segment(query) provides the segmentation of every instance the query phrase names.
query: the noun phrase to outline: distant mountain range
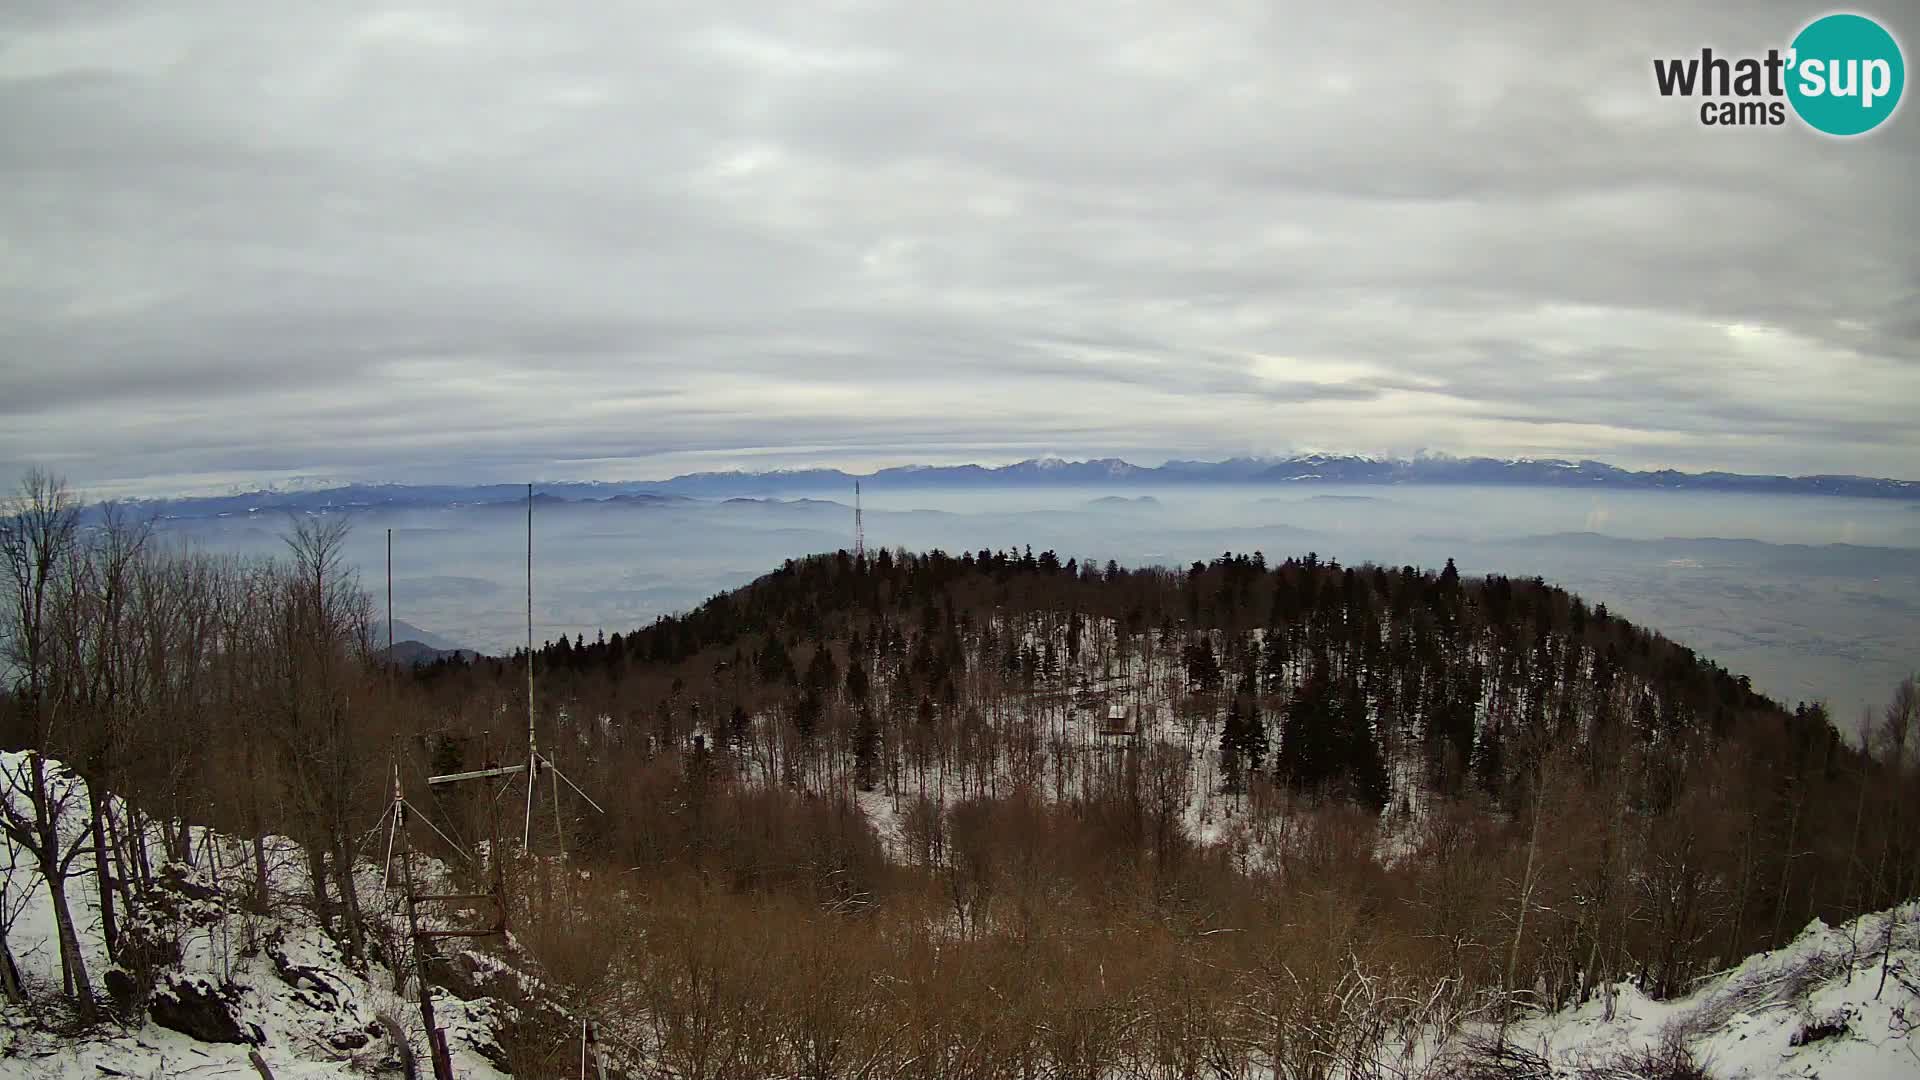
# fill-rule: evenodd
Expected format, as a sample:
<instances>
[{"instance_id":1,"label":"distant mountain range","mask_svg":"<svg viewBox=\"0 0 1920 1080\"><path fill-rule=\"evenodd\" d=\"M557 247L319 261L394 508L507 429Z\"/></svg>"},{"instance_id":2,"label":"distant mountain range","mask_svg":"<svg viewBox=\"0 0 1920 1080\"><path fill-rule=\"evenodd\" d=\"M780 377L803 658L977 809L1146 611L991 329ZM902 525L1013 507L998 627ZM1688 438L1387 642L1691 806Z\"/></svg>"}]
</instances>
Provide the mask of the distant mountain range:
<instances>
[{"instance_id":1,"label":"distant mountain range","mask_svg":"<svg viewBox=\"0 0 1920 1080\"><path fill-rule=\"evenodd\" d=\"M393 645L390 657L402 666L418 666L445 658L458 657L470 660L479 656L479 652L395 618L392 630ZM385 620L378 620L372 626L372 638L382 655L388 650L384 643L388 636Z\"/></svg>"},{"instance_id":2,"label":"distant mountain range","mask_svg":"<svg viewBox=\"0 0 1920 1080\"><path fill-rule=\"evenodd\" d=\"M973 464L902 466L859 475L834 469L691 473L660 481L561 482L538 485L537 501L662 507L697 499L736 499L805 494L849 493L856 479L868 490L1066 487L1119 487L1226 484L1263 488L1317 484L1378 485L1483 485L1827 495L1920 501L1920 481L1841 475L1782 476L1669 470L1635 471L1592 460L1463 458L1428 456L1406 459L1314 454L1275 458L1240 457L1217 462L1174 460L1148 468L1114 458L1073 461L1047 457L994 467ZM352 484L330 488L248 492L221 496L139 501L140 507L165 516L202 517L293 510L430 508L523 505L527 487L518 484L460 485Z\"/></svg>"}]
</instances>

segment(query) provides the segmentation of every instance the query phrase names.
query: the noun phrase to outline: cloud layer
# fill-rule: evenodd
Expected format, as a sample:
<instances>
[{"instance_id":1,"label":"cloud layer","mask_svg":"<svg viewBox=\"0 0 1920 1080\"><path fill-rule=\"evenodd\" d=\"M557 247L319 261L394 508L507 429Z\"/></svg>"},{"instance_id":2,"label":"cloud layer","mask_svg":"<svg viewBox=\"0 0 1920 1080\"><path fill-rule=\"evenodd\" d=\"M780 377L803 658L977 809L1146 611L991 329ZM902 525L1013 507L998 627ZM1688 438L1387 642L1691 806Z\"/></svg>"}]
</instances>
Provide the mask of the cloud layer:
<instances>
[{"instance_id":1,"label":"cloud layer","mask_svg":"<svg viewBox=\"0 0 1920 1080\"><path fill-rule=\"evenodd\" d=\"M890 3L313 5L299 13L228 2L46 3L0 11L0 471L44 463L101 490L162 490L308 473L388 479L644 476L708 467L1010 459L1036 453L1206 456L1299 449L1595 456L1634 466L1920 475L1919 121L1910 103L1879 133L1842 142L1797 127L1714 130L1652 88L1652 57L1779 47L1815 12L1792 4L1558 6L1495 3L1284 8L1268 3ZM1913 53L1920 27L1890 23Z\"/></svg>"}]
</instances>

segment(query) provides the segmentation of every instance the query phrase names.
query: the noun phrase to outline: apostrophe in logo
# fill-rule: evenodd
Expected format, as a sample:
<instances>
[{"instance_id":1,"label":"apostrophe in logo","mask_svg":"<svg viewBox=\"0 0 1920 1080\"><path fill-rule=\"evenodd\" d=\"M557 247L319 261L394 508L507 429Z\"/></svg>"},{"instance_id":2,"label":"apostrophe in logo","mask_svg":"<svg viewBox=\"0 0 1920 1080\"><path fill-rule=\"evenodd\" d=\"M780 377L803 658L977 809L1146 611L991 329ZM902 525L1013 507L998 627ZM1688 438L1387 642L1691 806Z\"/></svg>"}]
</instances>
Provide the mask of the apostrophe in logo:
<instances>
[{"instance_id":1,"label":"apostrophe in logo","mask_svg":"<svg viewBox=\"0 0 1920 1080\"><path fill-rule=\"evenodd\" d=\"M1856 14L1832 14L1811 22L1794 38L1788 56L1788 97L1796 113L1809 125L1829 135L1850 136L1868 132L1886 120L1897 108L1904 86L1904 61L1898 44L1887 30L1872 19Z\"/></svg>"},{"instance_id":2,"label":"apostrophe in logo","mask_svg":"<svg viewBox=\"0 0 1920 1080\"><path fill-rule=\"evenodd\" d=\"M1705 97L1698 110L1701 125L1712 127L1785 125L1790 111L1817 132L1844 137L1862 134L1882 125L1897 109L1904 89L1904 60L1898 43L1887 29L1871 18L1850 12L1819 17L1802 28L1785 50L1770 48L1763 56L1729 57L1703 47L1698 57L1653 60L1656 86L1662 97Z\"/></svg>"}]
</instances>

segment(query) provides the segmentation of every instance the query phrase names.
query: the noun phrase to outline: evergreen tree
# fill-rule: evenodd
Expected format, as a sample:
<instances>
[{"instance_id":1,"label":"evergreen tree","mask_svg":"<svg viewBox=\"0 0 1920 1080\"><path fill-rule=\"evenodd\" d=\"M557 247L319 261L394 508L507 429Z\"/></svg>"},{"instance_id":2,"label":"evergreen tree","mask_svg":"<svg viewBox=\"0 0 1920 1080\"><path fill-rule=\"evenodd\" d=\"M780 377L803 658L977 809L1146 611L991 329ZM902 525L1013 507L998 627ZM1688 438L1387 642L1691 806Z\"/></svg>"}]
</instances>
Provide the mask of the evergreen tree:
<instances>
[{"instance_id":1,"label":"evergreen tree","mask_svg":"<svg viewBox=\"0 0 1920 1080\"><path fill-rule=\"evenodd\" d=\"M864 704L869 692L869 683L866 671L856 654L850 655L845 682L845 691L848 700L856 705Z\"/></svg>"},{"instance_id":2,"label":"evergreen tree","mask_svg":"<svg viewBox=\"0 0 1920 1080\"><path fill-rule=\"evenodd\" d=\"M817 696L826 696L839 683L839 673L830 651L826 646L822 645L815 650L809 664L805 682L807 690Z\"/></svg>"},{"instance_id":3,"label":"evergreen tree","mask_svg":"<svg viewBox=\"0 0 1920 1080\"><path fill-rule=\"evenodd\" d=\"M1245 776L1259 770L1263 764L1267 748L1267 735L1257 699L1251 692L1252 680L1248 678L1230 701L1221 737L1222 770L1227 779L1229 792L1239 793L1243 788Z\"/></svg>"},{"instance_id":4,"label":"evergreen tree","mask_svg":"<svg viewBox=\"0 0 1920 1080\"><path fill-rule=\"evenodd\" d=\"M1244 722L1241 744L1242 756L1249 772L1257 772L1263 767L1268 747L1268 737L1258 696L1254 691L1254 680L1250 678L1243 683L1239 698L1243 703Z\"/></svg>"},{"instance_id":5,"label":"evergreen tree","mask_svg":"<svg viewBox=\"0 0 1920 1080\"><path fill-rule=\"evenodd\" d=\"M880 740L880 731L871 707L864 703L863 699L857 715L854 736L856 782L862 791L874 791L878 773Z\"/></svg>"},{"instance_id":6,"label":"evergreen tree","mask_svg":"<svg viewBox=\"0 0 1920 1080\"><path fill-rule=\"evenodd\" d=\"M1502 789L1505 770L1503 738L1500 723L1490 721L1480 733L1480 738L1475 750L1474 765L1475 776L1482 789L1490 795L1498 795Z\"/></svg>"},{"instance_id":7,"label":"evergreen tree","mask_svg":"<svg viewBox=\"0 0 1920 1080\"><path fill-rule=\"evenodd\" d=\"M811 686L803 691L794 708L794 724L803 747L811 747L818 724L824 713L824 704L818 691Z\"/></svg>"},{"instance_id":8,"label":"evergreen tree","mask_svg":"<svg viewBox=\"0 0 1920 1080\"><path fill-rule=\"evenodd\" d=\"M1243 789L1243 774L1245 766L1243 751L1246 740L1245 726L1239 701L1236 697L1229 705L1220 740L1221 770L1228 793L1239 794Z\"/></svg>"},{"instance_id":9,"label":"evergreen tree","mask_svg":"<svg viewBox=\"0 0 1920 1080\"><path fill-rule=\"evenodd\" d=\"M1473 704L1459 689L1443 681L1430 708L1427 732L1428 771L1437 783L1449 767L1464 770L1472 763L1475 733Z\"/></svg>"},{"instance_id":10,"label":"evergreen tree","mask_svg":"<svg viewBox=\"0 0 1920 1080\"><path fill-rule=\"evenodd\" d=\"M1268 693L1276 692L1285 676L1287 663L1292 659L1285 632L1280 626L1276 625L1269 628L1265 636L1261 666L1264 675L1265 689Z\"/></svg>"},{"instance_id":11,"label":"evergreen tree","mask_svg":"<svg viewBox=\"0 0 1920 1080\"><path fill-rule=\"evenodd\" d=\"M1197 642L1188 646L1185 655L1189 683L1207 693L1218 688L1222 677L1222 673L1209 636L1202 633Z\"/></svg>"},{"instance_id":12,"label":"evergreen tree","mask_svg":"<svg viewBox=\"0 0 1920 1080\"><path fill-rule=\"evenodd\" d=\"M1345 764L1346 780L1355 801L1377 812L1384 809L1390 797L1389 778L1380 744L1370 724L1364 692L1356 680L1348 680L1341 715L1345 725Z\"/></svg>"},{"instance_id":13,"label":"evergreen tree","mask_svg":"<svg viewBox=\"0 0 1920 1080\"><path fill-rule=\"evenodd\" d=\"M756 659L756 665L761 681L770 683L789 678L792 672L792 663L777 631L768 633L764 647Z\"/></svg>"},{"instance_id":14,"label":"evergreen tree","mask_svg":"<svg viewBox=\"0 0 1920 1080\"><path fill-rule=\"evenodd\" d=\"M728 722L727 735L727 748L736 755L745 753L751 731L750 716L742 706L735 704L732 708Z\"/></svg>"},{"instance_id":15,"label":"evergreen tree","mask_svg":"<svg viewBox=\"0 0 1920 1080\"><path fill-rule=\"evenodd\" d=\"M1316 661L1290 700L1276 769L1290 785L1302 790L1316 790L1322 787L1339 771L1342 758L1342 704L1332 684L1331 674L1323 658Z\"/></svg>"}]
</instances>

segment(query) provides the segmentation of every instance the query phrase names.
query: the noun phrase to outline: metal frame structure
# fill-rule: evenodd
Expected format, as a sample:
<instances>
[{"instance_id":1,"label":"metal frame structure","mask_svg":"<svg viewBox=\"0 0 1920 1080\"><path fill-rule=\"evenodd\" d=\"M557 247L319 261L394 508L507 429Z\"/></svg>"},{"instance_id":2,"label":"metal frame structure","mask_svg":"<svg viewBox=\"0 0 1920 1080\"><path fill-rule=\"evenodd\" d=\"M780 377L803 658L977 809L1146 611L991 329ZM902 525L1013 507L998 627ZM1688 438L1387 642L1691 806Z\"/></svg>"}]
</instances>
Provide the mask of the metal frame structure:
<instances>
[{"instance_id":1,"label":"metal frame structure","mask_svg":"<svg viewBox=\"0 0 1920 1080\"><path fill-rule=\"evenodd\" d=\"M393 765L393 793L388 807L361 845L378 833L381 822L389 825L386 862L383 868L383 888L391 886L393 857L398 847L409 934L420 998L420 1008L431 1051L431 1061L435 1080L454 1080L445 1032L436 1024L431 989L426 976L429 943L440 939L503 936L508 928L508 912L498 834L498 802L512 784L501 787L488 802L492 879L489 892L469 894L424 894L417 890L412 869L409 811L420 817L439 838L471 861L472 856L406 800L397 757ZM551 774L555 835L561 859L565 859L565 832L558 786L562 781L600 814L606 811L539 750L536 729L532 608L532 546L533 484L528 484L527 511L526 599L528 700L527 704L527 763L508 766L496 765L490 739L485 750L485 763L480 769L428 777L429 788L526 774L528 778L523 823L522 850L530 849L533 806L542 769ZM491 925L465 929L422 929L419 905L435 903L471 904L490 900L495 913ZM387 530L387 662L393 665L392 529ZM591 1042L591 1028L583 1029L584 1042Z\"/></svg>"},{"instance_id":2,"label":"metal frame structure","mask_svg":"<svg viewBox=\"0 0 1920 1080\"><path fill-rule=\"evenodd\" d=\"M399 854L407 926L422 1019L428 1040L433 1074L436 1080L454 1080L449 1048L434 1013L432 988L426 974L430 960L427 943L442 938L474 938L505 935L508 921L504 879L498 854L497 815L490 812L493 838L491 843L492 879L489 892L472 894L426 894L418 891L413 873L410 813L417 816L444 842L470 860L472 856L405 798L397 760L392 767L393 793L387 810L362 843L378 833L381 822L388 824L388 842L383 875L383 890L393 883L393 858ZM482 901L490 902L495 913L491 925L469 929L422 929L419 905L439 902L471 904Z\"/></svg>"},{"instance_id":3,"label":"metal frame structure","mask_svg":"<svg viewBox=\"0 0 1920 1080\"><path fill-rule=\"evenodd\" d=\"M532 601L533 539L533 486L527 484L526 598L527 736L527 759L525 764L508 766L491 766L476 770L428 777L429 786L526 774L528 778L523 821L523 849L530 848L532 818L538 783L543 769L549 773L554 817L555 837L562 860L566 858L564 825L560 802L559 784L563 782L596 811L604 814L605 810L560 770L551 758L541 753L537 740L535 699Z\"/></svg>"}]
</instances>

